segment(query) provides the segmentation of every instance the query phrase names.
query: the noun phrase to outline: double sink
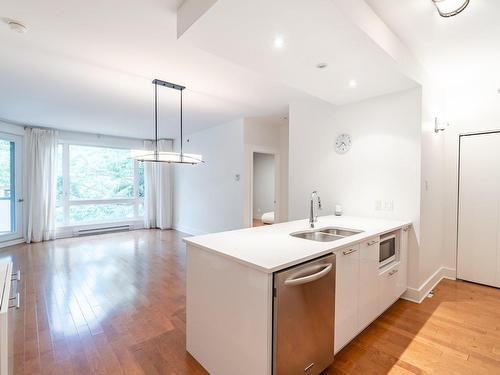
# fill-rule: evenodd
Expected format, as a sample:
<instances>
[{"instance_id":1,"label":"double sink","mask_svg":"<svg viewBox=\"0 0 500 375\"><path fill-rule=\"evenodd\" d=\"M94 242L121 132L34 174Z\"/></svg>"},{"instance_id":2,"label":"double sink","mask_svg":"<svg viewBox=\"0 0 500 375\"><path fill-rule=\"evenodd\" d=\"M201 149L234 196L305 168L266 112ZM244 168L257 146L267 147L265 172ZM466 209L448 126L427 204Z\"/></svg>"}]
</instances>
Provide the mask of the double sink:
<instances>
[{"instance_id":1,"label":"double sink","mask_svg":"<svg viewBox=\"0 0 500 375\"><path fill-rule=\"evenodd\" d=\"M339 240L343 238L357 234L361 233L364 231L349 229L345 229L333 227L328 227L324 228L320 228L315 230L310 230L291 233L290 235L294 237L310 240L321 242L329 242Z\"/></svg>"}]
</instances>

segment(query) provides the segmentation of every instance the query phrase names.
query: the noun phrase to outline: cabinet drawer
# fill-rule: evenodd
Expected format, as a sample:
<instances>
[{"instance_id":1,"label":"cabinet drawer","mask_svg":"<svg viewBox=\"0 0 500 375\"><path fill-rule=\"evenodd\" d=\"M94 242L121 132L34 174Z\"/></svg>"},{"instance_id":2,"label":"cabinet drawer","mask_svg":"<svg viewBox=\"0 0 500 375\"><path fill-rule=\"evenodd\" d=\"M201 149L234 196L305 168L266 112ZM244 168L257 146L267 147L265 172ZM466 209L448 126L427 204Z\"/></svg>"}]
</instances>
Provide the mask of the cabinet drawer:
<instances>
[{"instance_id":1,"label":"cabinet drawer","mask_svg":"<svg viewBox=\"0 0 500 375\"><path fill-rule=\"evenodd\" d=\"M383 312L395 302L399 298L398 287L398 277L400 273L400 263L398 263L379 274L379 279L378 283L379 291L379 315Z\"/></svg>"}]
</instances>

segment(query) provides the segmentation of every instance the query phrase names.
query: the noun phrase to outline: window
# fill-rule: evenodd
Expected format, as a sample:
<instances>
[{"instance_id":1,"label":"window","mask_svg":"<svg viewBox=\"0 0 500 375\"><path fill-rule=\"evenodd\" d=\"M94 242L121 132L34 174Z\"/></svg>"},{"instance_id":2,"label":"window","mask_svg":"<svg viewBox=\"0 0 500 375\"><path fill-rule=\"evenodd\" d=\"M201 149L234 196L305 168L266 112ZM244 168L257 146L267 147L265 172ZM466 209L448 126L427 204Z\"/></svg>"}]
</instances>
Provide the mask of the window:
<instances>
[{"instance_id":1,"label":"window","mask_svg":"<svg viewBox=\"0 0 500 375\"><path fill-rule=\"evenodd\" d=\"M0 138L0 236L7 234L10 234L16 231L15 208L14 192L15 186L14 173L14 167L15 143L12 141Z\"/></svg>"},{"instance_id":2,"label":"window","mask_svg":"<svg viewBox=\"0 0 500 375\"><path fill-rule=\"evenodd\" d=\"M87 146L72 144L60 144L58 150L57 202L56 215L56 222L58 226L97 223L136 219L143 216L144 180L144 167L142 163L132 160L130 150L115 148Z\"/></svg>"}]
</instances>

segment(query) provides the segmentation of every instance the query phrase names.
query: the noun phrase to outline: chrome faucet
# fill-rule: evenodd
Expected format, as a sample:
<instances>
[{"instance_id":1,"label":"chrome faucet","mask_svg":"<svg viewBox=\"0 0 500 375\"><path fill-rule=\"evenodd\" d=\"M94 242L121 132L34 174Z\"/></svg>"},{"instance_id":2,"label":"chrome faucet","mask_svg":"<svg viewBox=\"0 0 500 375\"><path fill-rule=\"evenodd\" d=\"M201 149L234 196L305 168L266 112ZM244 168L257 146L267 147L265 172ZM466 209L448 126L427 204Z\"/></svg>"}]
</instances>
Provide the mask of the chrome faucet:
<instances>
[{"instance_id":1,"label":"chrome faucet","mask_svg":"<svg viewBox=\"0 0 500 375\"><path fill-rule=\"evenodd\" d=\"M311 195L310 204L310 216L309 221L311 229L312 228L314 228L315 224L313 223L317 222L317 213L315 216L314 207L314 200L316 197L318 204L318 209L320 210L322 209L321 200L320 196L319 196L317 191L313 191Z\"/></svg>"}]
</instances>

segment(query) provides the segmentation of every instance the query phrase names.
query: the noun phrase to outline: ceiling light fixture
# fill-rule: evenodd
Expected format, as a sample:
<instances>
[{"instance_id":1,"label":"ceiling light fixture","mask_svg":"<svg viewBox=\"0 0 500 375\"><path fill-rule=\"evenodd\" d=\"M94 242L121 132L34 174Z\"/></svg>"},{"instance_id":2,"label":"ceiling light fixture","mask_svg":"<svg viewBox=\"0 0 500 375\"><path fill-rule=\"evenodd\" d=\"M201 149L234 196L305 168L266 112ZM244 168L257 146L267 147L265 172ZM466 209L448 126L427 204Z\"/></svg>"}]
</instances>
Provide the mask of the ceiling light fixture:
<instances>
[{"instance_id":1,"label":"ceiling light fixture","mask_svg":"<svg viewBox=\"0 0 500 375\"><path fill-rule=\"evenodd\" d=\"M438 11L441 17L451 17L456 15L462 12L469 4L470 0L432 0Z\"/></svg>"},{"instance_id":2,"label":"ceiling light fixture","mask_svg":"<svg viewBox=\"0 0 500 375\"><path fill-rule=\"evenodd\" d=\"M156 79L151 82L154 84L154 129L155 133L154 150L150 151L144 150L132 150L132 155L133 159L142 162L176 163L183 164L194 164L203 163L202 156L197 154L188 154L183 152L183 91L186 87L172 83ZM158 151L158 86L163 86L180 91L180 153L172 152Z\"/></svg>"},{"instance_id":3,"label":"ceiling light fixture","mask_svg":"<svg viewBox=\"0 0 500 375\"><path fill-rule=\"evenodd\" d=\"M274 47L278 49L279 49L283 48L285 44L284 39L282 36L279 35L274 38Z\"/></svg>"},{"instance_id":4,"label":"ceiling light fixture","mask_svg":"<svg viewBox=\"0 0 500 375\"><path fill-rule=\"evenodd\" d=\"M356 80L353 79L349 81L349 87L353 88L357 87L357 83Z\"/></svg>"},{"instance_id":5,"label":"ceiling light fixture","mask_svg":"<svg viewBox=\"0 0 500 375\"><path fill-rule=\"evenodd\" d=\"M4 22L8 25L10 29L18 33L24 33L27 31L27 27L23 24L21 22L9 19L4 19Z\"/></svg>"}]
</instances>

